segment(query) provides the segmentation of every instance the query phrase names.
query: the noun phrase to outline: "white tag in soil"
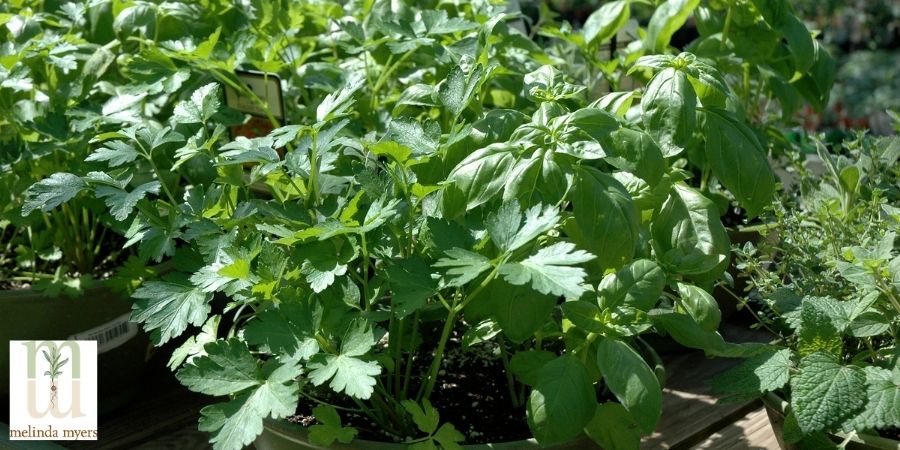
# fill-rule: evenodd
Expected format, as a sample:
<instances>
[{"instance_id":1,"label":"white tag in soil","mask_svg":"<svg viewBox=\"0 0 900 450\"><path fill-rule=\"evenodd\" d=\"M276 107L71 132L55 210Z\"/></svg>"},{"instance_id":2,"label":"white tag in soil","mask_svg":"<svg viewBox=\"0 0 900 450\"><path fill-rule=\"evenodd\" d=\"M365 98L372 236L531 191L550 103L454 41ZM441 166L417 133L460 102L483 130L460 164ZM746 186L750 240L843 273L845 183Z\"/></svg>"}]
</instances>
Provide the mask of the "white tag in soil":
<instances>
[{"instance_id":1,"label":"white tag in soil","mask_svg":"<svg viewBox=\"0 0 900 450\"><path fill-rule=\"evenodd\" d=\"M138 327L136 324L129 322L130 313L126 313L119 317L94 328L71 335L66 339L71 340L97 341L97 353L100 354L116 348L122 345L138 334Z\"/></svg>"},{"instance_id":2,"label":"white tag in soil","mask_svg":"<svg viewBox=\"0 0 900 450\"><path fill-rule=\"evenodd\" d=\"M236 74L239 81L243 83L257 98L265 103L272 115L278 119L284 119L282 95L280 80L276 75L253 71L240 71ZM242 112L266 118L266 111L253 98L235 90L231 87L226 85L225 92L227 106Z\"/></svg>"}]
</instances>

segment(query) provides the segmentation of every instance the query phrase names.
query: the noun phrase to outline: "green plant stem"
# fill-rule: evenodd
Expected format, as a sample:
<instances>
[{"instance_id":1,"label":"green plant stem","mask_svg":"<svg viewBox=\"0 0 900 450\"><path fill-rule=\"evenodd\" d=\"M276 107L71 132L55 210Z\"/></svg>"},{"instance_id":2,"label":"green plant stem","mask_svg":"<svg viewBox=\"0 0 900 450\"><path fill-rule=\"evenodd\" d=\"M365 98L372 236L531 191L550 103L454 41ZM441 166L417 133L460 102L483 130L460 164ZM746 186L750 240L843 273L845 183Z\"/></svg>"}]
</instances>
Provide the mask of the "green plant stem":
<instances>
[{"instance_id":1,"label":"green plant stem","mask_svg":"<svg viewBox=\"0 0 900 450\"><path fill-rule=\"evenodd\" d=\"M720 49L724 50L726 48L726 44L732 21L733 17L733 9L730 5L727 10L721 38L720 43Z\"/></svg>"},{"instance_id":2,"label":"green plant stem","mask_svg":"<svg viewBox=\"0 0 900 450\"><path fill-rule=\"evenodd\" d=\"M456 302L454 300L454 307L449 312L443 327L440 339L431 365L427 373L427 377L421 388L417 397L418 401L429 398L433 390L442 361L446 346L451 332L455 325L456 321L457 312L455 308Z\"/></svg>"},{"instance_id":3,"label":"green plant stem","mask_svg":"<svg viewBox=\"0 0 900 450\"><path fill-rule=\"evenodd\" d=\"M509 365L509 360L507 354L505 339L503 338L502 333L498 335L498 344L500 348L501 359L503 366L509 392L510 398L513 408L518 408L520 405L516 391L515 383Z\"/></svg>"},{"instance_id":4,"label":"green plant stem","mask_svg":"<svg viewBox=\"0 0 900 450\"><path fill-rule=\"evenodd\" d=\"M417 397L419 401L429 398L433 390L442 361L447 342L450 334L455 325L457 316L460 311L480 294L483 290L496 276L503 261L501 261L473 292L460 302L458 296L455 296L444 325L437 349L426 379Z\"/></svg>"},{"instance_id":5,"label":"green plant stem","mask_svg":"<svg viewBox=\"0 0 900 450\"><path fill-rule=\"evenodd\" d=\"M719 286L739 302L742 306L746 307L747 311L753 316L756 321L774 336L782 336L771 328L763 321L761 319L744 299L736 294L729 288L723 284L719 284Z\"/></svg>"},{"instance_id":6,"label":"green plant stem","mask_svg":"<svg viewBox=\"0 0 900 450\"><path fill-rule=\"evenodd\" d=\"M409 338L410 344L410 350L407 354L405 366L405 372L403 378L403 384L399 398L402 400L407 398L408 394L409 386L412 374L415 338L418 328L420 316L418 310L413 317L413 324L412 331Z\"/></svg>"},{"instance_id":7,"label":"green plant stem","mask_svg":"<svg viewBox=\"0 0 900 450\"><path fill-rule=\"evenodd\" d=\"M413 48L405 53L397 60L392 63L390 58L388 62L389 67L381 74L376 82L374 87L372 90L372 99L369 107L374 110L378 105L378 92L387 81L399 67L399 66L413 55L417 48Z\"/></svg>"}]
</instances>

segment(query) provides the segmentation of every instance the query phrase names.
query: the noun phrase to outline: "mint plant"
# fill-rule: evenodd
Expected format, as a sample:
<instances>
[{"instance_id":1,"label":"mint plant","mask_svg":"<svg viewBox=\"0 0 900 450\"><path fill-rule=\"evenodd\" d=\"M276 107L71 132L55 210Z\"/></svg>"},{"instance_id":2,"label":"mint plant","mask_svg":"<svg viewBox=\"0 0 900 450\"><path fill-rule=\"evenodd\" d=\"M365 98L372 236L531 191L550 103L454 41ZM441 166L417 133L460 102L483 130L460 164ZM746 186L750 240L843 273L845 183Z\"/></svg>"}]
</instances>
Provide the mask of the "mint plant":
<instances>
[{"instance_id":1,"label":"mint plant","mask_svg":"<svg viewBox=\"0 0 900 450\"><path fill-rule=\"evenodd\" d=\"M311 407L319 424L309 427L310 440L321 445L350 441L366 430L348 419L361 416L412 448L457 448L469 439L435 407L448 353L488 345L503 361L508 402L541 444L563 443L585 435L604 446L634 448L659 422L663 376L658 357L640 336L661 331L685 345L728 357L756 355L767 346L729 344L716 332L721 316L708 290L728 265L729 242L711 186L716 179L751 217L768 205L776 183L766 158L768 142L747 117L729 78L728 47L717 58L668 49L668 39L697 4L669 17L675 2L664 2L650 28L659 38L617 69L647 77L646 90L595 95L581 78L554 66L587 29L547 52L507 21L518 17L486 2L461 2L430 9L380 1L366 4L296 3L259 9L243 3L227 11L178 3L136 4L118 12L112 28L130 54L120 59L122 76L138 86L152 86L141 99L155 115L93 136L85 160L103 169L60 171L35 183L27 192L25 208L51 211L75 199L101 200L125 229L126 244L147 260L172 260L176 270L136 289L133 316L159 345L189 334L169 363L190 390L226 399L203 409L199 425L219 450L247 446L264 430L264 420L293 416L301 403ZM233 76L238 67L279 73L288 96L285 125L266 113L275 130L262 137L227 139L225 130L243 119L222 103L222 89L235 89L265 109ZM171 26L192 10L215 26L181 32Z\"/></svg>"},{"instance_id":2,"label":"mint plant","mask_svg":"<svg viewBox=\"0 0 900 450\"><path fill-rule=\"evenodd\" d=\"M802 171L797 209L778 206L774 215L781 239L777 244L745 247L737 252L755 287L749 307L758 310L759 323L778 335L778 345L769 352L753 357L712 383L728 399L744 399L772 392L786 395L790 403L783 436L787 442L829 442L826 433L876 433L900 426L896 412L900 406L900 371L896 347L900 309L900 257L897 244L898 214L896 188L897 139L874 139L864 135L843 145L849 156L836 154L820 144L818 152L825 165L824 179Z\"/></svg>"}]
</instances>

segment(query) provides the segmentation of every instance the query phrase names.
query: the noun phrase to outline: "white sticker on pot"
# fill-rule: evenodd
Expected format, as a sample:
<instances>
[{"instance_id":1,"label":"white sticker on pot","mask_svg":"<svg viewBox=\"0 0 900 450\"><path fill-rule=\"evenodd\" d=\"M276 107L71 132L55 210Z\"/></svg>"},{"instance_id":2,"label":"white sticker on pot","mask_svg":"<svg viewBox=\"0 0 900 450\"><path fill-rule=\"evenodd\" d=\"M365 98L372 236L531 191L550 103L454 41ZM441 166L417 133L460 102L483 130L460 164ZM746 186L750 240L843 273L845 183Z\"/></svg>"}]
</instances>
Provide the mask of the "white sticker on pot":
<instances>
[{"instance_id":1,"label":"white sticker on pot","mask_svg":"<svg viewBox=\"0 0 900 450\"><path fill-rule=\"evenodd\" d=\"M130 313L127 313L108 322L94 328L71 335L67 339L72 340L97 341L97 348L98 354L103 353L116 348L124 344L137 334L139 330L137 325L129 321Z\"/></svg>"}]
</instances>

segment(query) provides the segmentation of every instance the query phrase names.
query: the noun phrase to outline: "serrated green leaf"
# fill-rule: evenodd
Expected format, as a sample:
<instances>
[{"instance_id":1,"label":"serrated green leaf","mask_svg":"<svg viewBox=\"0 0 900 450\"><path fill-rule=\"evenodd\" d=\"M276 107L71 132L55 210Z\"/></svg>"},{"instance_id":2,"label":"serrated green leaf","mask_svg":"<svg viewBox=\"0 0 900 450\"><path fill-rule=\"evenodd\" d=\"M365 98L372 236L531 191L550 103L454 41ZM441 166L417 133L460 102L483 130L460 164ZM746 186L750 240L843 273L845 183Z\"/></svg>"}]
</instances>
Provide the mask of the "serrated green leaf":
<instances>
[{"instance_id":1,"label":"serrated green leaf","mask_svg":"<svg viewBox=\"0 0 900 450\"><path fill-rule=\"evenodd\" d=\"M423 399L422 406L412 400L405 400L401 402L404 409L409 413L419 430L427 434L431 435L437 430L439 423L439 415L437 410L433 407L428 399Z\"/></svg>"},{"instance_id":2,"label":"serrated green leaf","mask_svg":"<svg viewBox=\"0 0 900 450\"><path fill-rule=\"evenodd\" d=\"M189 100L182 101L176 105L173 111L173 120L177 123L206 123L221 107L221 87L216 83L210 83L201 87L193 92Z\"/></svg>"},{"instance_id":3,"label":"serrated green leaf","mask_svg":"<svg viewBox=\"0 0 900 450\"><path fill-rule=\"evenodd\" d=\"M274 354L288 355L293 359L308 359L319 352L319 344L315 338L316 326L315 314L309 302L303 301L281 302L277 308L272 307L260 312L244 326L244 338L251 345L263 346L264 350Z\"/></svg>"},{"instance_id":4,"label":"serrated green leaf","mask_svg":"<svg viewBox=\"0 0 900 450\"><path fill-rule=\"evenodd\" d=\"M559 242L547 247L542 248L535 254L519 262L507 263L500 267L499 271L507 282L517 285L530 283L532 288L544 294L550 294L572 298L578 298L586 289L583 284L587 275L583 268L577 267L570 267L595 259L594 255L581 250L576 250L574 243Z\"/></svg>"},{"instance_id":5,"label":"serrated green leaf","mask_svg":"<svg viewBox=\"0 0 900 450\"><path fill-rule=\"evenodd\" d=\"M320 405L313 408L313 414L320 424L309 427L309 434L310 442L317 445L330 446L336 441L345 444L349 444L355 438L357 431L355 428L342 426L341 419L334 407L327 405Z\"/></svg>"},{"instance_id":6,"label":"serrated green leaf","mask_svg":"<svg viewBox=\"0 0 900 450\"><path fill-rule=\"evenodd\" d=\"M821 351L828 352L836 356L842 354L843 346L842 331L848 324L847 312L843 304L836 300L828 298L812 297L805 297L801 306L801 322L798 334L799 338L798 349L801 355L807 355Z\"/></svg>"},{"instance_id":7,"label":"serrated green leaf","mask_svg":"<svg viewBox=\"0 0 900 450\"><path fill-rule=\"evenodd\" d=\"M856 415L864 406L866 399L866 381L865 372L858 367L841 365L835 357L827 353L817 352L804 357L798 365L798 373L790 380L791 394L790 403L800 428L806 434L831 428Z\"/></svg>"},{"instance_id":8,"label":"serrated green leaf","mask_svg":"<svg viewBox=\"0 0 900 450\"><path fill-rule=\"evenodd\" d=\"M331 379L329 386L336 392L342 392L352 397L363 399L368 399L374 390L377 375L381 374L381 368L377 362L363 360L358 357L365 355L374 345L375 341L373 331L365 321L359 320L350 325L342 341L339 354L318 354L311 359L308 366L311 370L309 374L309 380L318 387Z\"/></svg>"},{"instance_id":9,"label":"serrated green leaf","mask_svg":"<svg viewBox=\"0 0 900 450\"><path fill-rule=\"evenodd\" d=\"M148 281L136 290L132 297L136 299L133 308L131 320L141 322L145 330L151 333L151 338L155 344L160 345L181 334L189 325L200 326L206 320L210 310L209 303L213 296L191 285L160 281Z\"/></svg>"},{"instance_id":10,"label":"serrated green leaf","mask_svg":"<svg viewBox=\"0 0 900 450\"><path fill-rule=\"evenodd\" d=\"M80 192L85 190L88 186L81 178L72 174L71 173L56 173L30 186L25 192L25 201L22 207L22 216L28 216L35 210L39 210L47 212L53 209L76 196Z\"/></svg>"},{"instance_id":11,"label":"serrated green leaf","mask_svg":"<svg viewBox=\"0 0 900 450\"><path fill-rule=\"evenodd\" d=\"M110 167L116 167L133 161L141 155L134 146L121 140L107 142L105 147L101 147L88 156L84 161L106 161Z\"/></svg>"},{"instance_id":12,"label":"serrated green leaf","mask_svg":"<svg viewBox=\"0 0 900 450\"><path fill-rule=\"evenodd\" d=\"M741 402L748 398L757 398L765 393L780 389L788 383L792 366L790 349L782 349L775 351L762 353L752 357L743 362L738 366L721 373L711 380L710 384L714 393L727 396L719 400L726 401L733 399Z\"/></svg>"},{"instance_id":13,"label":"serrated green leaf","mask_svg":"<svg viewBox=\"0 0 900 450\"><path fill-rule=\"evenodd\" d=\"M261 381L259 386L224 403L213 404L202 409L199 424L199 430L212 433L211 441L215 450L239 450L250 444L263 430L263 419L270 417L276 419L287 417L296 412L299 394L299 388L294 378L300 374L300 368L291 364L280 365L276 363L275 368L270 371L268 377Z\"/></svg>"},{"instance_id":14,"label":"serrated green leaf","mask_svg":"<svg viewBox=\"0 0 900 450\"><path fill-rule=\"evenodd\" d=\"M490 268L491 266L490 260L482 255L466 250L458 248L454 248L444 252L449 257L438 260L433 267L447 268L446 275L448 276L446 281L449 286L462 286L471 281Z\"/></svg>"},{"instance_id":15,"label":"serrated green leaf","mask_svg":"<svg viewBox=\"0 0 900 450\"><path fill-rule=\"evenodd\" d=\"M532 207L525 211L524 225L518 201L506 202L488 216L485 224L489 235L496 246L503 252L513 252L531 241L535 238L553 228L560 218L557 208L551 206L543 207L539 204Z\"/></svg>"},{"instance_id":16,"label":"serrated green leaf","mask_svg":"<svg viewBox=\"0 0 900 450\"><path fill-rule=\"evenodd\" d=\"M893 370L872 366L865 367L867 401L864 409L857 417L853 419L852 424L857 430L886 429L900 427L900 366L895 366Z\"/></svg>"},{"instance_id":17,"label":"serrated green leaf","mask_svg":"<svg viewBox=\"0 0 900 450\"><path fill-rule=\"evenodd\" d=\"M229 395L260 384L263 380L256 359L250 352L245 342L235 339L212 341L204 346L205 355L194 359L177 372L176 376L181 383L193 391L214 396Z\"/></svg>"},{"instance_id":18,"label":"serrated green leaf","mask_svg":"<svg viewBox=\"0 0 900 450\"><path fill-rule=\"evenodd\" d=\"M95 189L95 194L98 198L102 198L110 209L110 213L119 221L125 220L131 213L139 201L146 197L147 194L155 194L159 193L161 186L160 181L152 181L141 185L130 192L115 187L103 185L99 186Z\"/></svg>"},{"instance_id":19,"label":"serrated green leaf","mask_svg":"<svg viewBox=\"0 0 900 450\"><path fill-rule=\"evenodd\" d=\"M436 294L438 286L437 281L432 278L430 269L421 257L417 256L398 261L393 265L387 268L387 275L391 288L395 314L401 319L425 306L428 298Z\"/></svg>"}]
</instances>

